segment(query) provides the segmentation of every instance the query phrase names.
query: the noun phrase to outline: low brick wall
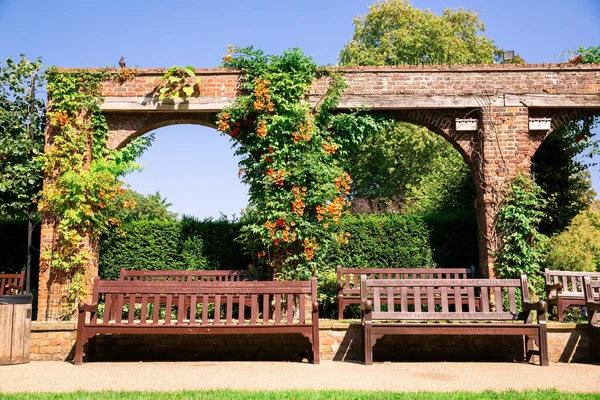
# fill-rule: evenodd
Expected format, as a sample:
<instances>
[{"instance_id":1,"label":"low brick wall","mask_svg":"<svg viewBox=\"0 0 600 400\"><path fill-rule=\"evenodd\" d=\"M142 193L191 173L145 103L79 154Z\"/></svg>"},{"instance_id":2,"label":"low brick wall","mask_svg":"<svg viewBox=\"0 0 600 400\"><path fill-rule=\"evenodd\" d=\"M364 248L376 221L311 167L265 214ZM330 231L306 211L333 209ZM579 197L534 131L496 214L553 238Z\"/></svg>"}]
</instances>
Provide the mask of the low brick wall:
<instances>
[{"instance_id":1,"label":"low brick wall","mask_svg":"<svg viewBox=\"0 0 600 400\"><path fill-rule=\"evenodd\" d=\"M103 361L197 360L215 361L222 360L299 361L307 356L310 346L308 339L298 334L283 335L100 335L96 340L95 360ZM385 336L374 346L374 361L522 361L524 352L524 343L520 337L468 336ZM363 349L360 323L320 320L320 351L322 359L341 361L363 361ZM31 338L31 360L72 360L76 335L75 323L53 323L33 322ZM549 358L553 362L578 363L591 361L587 324L548 323Z\"/></svg>"},{"instance_id":2,"label":"low brick wall","mask_svg":"<svg viewBox=\"0 0 600 400\"><path fill-rule=\"evenodd\" d=\"M30 350L30 361L60 361L72 358L76 339L76 323L60 323L38 322L33 321L31 325Z\"/></svg>"}]
</instances>

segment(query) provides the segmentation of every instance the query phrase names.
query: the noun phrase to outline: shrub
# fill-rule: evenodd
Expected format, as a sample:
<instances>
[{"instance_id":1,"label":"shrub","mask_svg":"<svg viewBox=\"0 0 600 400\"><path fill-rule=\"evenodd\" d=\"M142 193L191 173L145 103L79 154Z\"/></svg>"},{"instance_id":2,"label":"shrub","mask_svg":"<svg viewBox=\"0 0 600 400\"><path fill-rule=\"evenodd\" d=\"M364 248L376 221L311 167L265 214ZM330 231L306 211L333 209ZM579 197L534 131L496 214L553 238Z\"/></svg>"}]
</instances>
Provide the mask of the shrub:
<instances>
[{"instance_id":1,"label":"shrub","mask_svg":"<svg viewBox=\"0 0 600 400\"><path fill-rule=\"evenodd\" d=\"M552 237L549 244L549 251L547 255L546 262L547 267L554 270L577 271L600 271L600 201L596 200L589 209L582 212L575 217L565 231Z\"/></svg>"}]
</instances>

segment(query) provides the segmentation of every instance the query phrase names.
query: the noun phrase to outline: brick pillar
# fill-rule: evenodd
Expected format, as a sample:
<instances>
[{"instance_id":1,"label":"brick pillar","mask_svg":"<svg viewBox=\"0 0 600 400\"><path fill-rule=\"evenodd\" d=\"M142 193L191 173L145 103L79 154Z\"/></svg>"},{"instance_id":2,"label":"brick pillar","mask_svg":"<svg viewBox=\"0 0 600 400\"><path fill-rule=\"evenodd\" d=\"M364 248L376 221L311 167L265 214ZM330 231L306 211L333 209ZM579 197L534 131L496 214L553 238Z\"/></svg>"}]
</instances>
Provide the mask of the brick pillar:
<instances>
[{"instance_id":1,"label":"brick pillar","mask_svg":"<svg viewBox=\"0 0 600 400\"><path fill-rule=\"evenodd\" d=\"M531 161L529 139L529 130L528 109L524 107L495 107L491 106L482 108L481 130L473 152L473 170L475 183L477 191L476 210L479 230L479 255L480 275L485 278L495 278L493 253L498 247L495 230L495 220L498 209L505 195L505 183L521 170L529 173Z\"/></svg>"},{"instance_id":2,"label":"brick pillar","mask_svg":"<svg viewBox=\"0 0 600 400\"><path fill-rule=\"evenodd\" d=\"M68 290L70 283L69 277L57 270L51 268L52 253L57 251L57 221L55 217L43 212L42 217L40 248L42 253L48 250L51 258L44 260L41 256L40 261L38 291L38 308L37 321L49 321L75 317L74 309L68 310ZM80 248L89 252L90 256L85 271L86 302L90 303L93 287L93 278L98 275L98 248L99 244L97 240L92 241L85 235ZM82 140L86 140L88 150L84 155L85 168L89 168L91 161L91 153L92 133L87 131L87 137L82 136ZM54 132L51 125L47 124L45 149L49 149L52 145ZM44 180L44 188L52 175L52 171L47 171ZM85 118L84 114L79 118ZM73 315L68 316L71 311Z\"/></svg>"},{"instance_id":3,"label":"brick pillar","mask_svg":"<svg viewBox=\"0 0 600 400\"><path fill-rule=\"evenodd\" d=\"M44 260L40 259L38 295L38 306L37 321L52 321L66 318L65 315L69 310L65 307L67 304L68 294L68 289L70 282L68 277L58 271L54 270L50 267L51 260ZM93 278L98 276L98 249L99 243L96 239L92 241L88 238L84 238L82 248L90 253L87 266L85 272L85 283L87 295L85 301L89 304L92 300ZM55 239L56 235L55 220L45 215L42 220L41 235L41 251L50 250L55 251Z\"/></svg>"}]
</instances>

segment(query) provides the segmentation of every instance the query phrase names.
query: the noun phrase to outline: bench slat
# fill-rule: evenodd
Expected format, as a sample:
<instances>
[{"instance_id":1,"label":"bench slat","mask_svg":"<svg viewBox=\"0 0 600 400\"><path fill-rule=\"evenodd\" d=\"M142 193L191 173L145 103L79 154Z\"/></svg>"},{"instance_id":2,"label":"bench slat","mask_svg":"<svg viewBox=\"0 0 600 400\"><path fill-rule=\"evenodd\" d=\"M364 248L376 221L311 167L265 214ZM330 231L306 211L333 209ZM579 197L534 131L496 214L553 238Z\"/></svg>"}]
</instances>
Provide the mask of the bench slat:
<instances>
[{"instance_id":1,"label":"bench slat","mask_svg":"<svg viewBox=\"0 0 600 400\"><path fill-rule=\"evenodd\" d=\"M251 297L251 317L250 324L252 325L256 325L256 323L258 315L258 298L256 294L252 294Z\"/></svg>"},{"instance_id":2,"label":"bench slat","mask_svg":"<svg viewBox=\"0 0 600 400\"><path fill-rule=\"evenodd\" d=\"M468 301L468 305L469 313L472 313L476 311L475 300L475 291L474 287L468 287L467 290Z\"/></svg>"},{"instance_id":3,"label":"bench slat","mask_svg":"<svg viewBox=\"0 0 600 400\"><path fill-rule=\"evenodd\" d=\"M168 294L166 297L165 316L165 324L170 326L171 320L172 304L173 296L172 294Z\"/></svg>"},{"instance_id":4,"label":"bench slat","mask_svg":"<svg viewBox=\"0 0 600 400\"><path fill-rule=\"evenodd\" d=\"M300 295L299 304L299 322L300 324L304 324L306 321L306 317L305 313L306 311L305 309L306 295Z\"/></svg>"},{"instance_id":5,"label":"bench slat","mask_svg":"<svg viewBox=\"0 0 600 400\"><path fill-rule=\"evenodd\" d=\"M102 320L102 324L106 326L109 322L111 317L112 301L112 299L113 295L109 294L105 295L105 304L104 315Z\"/></svg>"},{"instance_id":6,"label":"bench slat","mask_svg":"<svg viewBox=\"0 0 600 400\"><path fill-rule=\"evenodd\" d=\"M443 286L445 287L441 287L441 297L442 311L443 313L447 313L449 310L448 306L448 302L447 287Z\"/></svg>"},{"instance_id":7,"label":"bench slat","mask_svg":"<svg viewBox=\"0 0 600 400\"><path fill-rule=\"evenodd\" d=\"M135 294L131 294L129 297L129 303L128 301L129 306L128 313L128 323L131 324L133 323L135 314L135 310L136 298Z\"/></svg>"},{"instance_id":8,"label":"bench slat","mask_svg":"<svg viewBox=\"0 0 600 400\"><path fill-rule=\"evenodd\" d=\"M419 313L413 312L378 312L372 311L372 316L373 320L454 320L466 321L473 320L517 320L517 315L509 312L471 313L441 312L423 312Z\"/></svg>"},{"instance_id":9,"label":"bench slat","mask_svg":"<svg viewBox=\"0 0 600 400\"><path fill-rule=\"evenodd\" d=\"M191 325L195 325L196 321L197 300L197 295L193 294L190 299L189 318L189 324ZM204 313L205 308L208 308L203 305L202 306L202 312Z\"/></svg>"},{"instance_id":10,"label":"bench slat","mask_svg":"<svg viewBox=\"0 0 600 400\"><path fill-rule=\"evenodd\" d=\"M497 313L498 312L502 312L503 311L503 307L502 292L500 287L494 287L495 304Z\"/></svg>"},{"instance_id":11,"label":"bench slat","mask_svg":"<svg viewBox=\"0 0 600 400\"><path fill-rule=\"evenodd\" d=\"M487 289L483 288L481 290L481 294L482 312L489 312L490 310L489 293Z\"/></svg>"},{"instance_id":12,"label":"bench slat","mask_svg":"<svg viewBox=\"0 0 600 400\"><path fill-rule=\"evenodd\" d=\"M281 320L281 294L275 294L275 324L280 324Z\"/></svg>"},{"instance_id":13,"label":"bench slat","mask_svg":"<svg viewBox=\"0 0 600 400\"><path fill-rule=\"evenodd\" d=\"M116 325L121 323L123 307L123 296L122 294L118 294L116 298L115 313L115 321Z\"/></svg>"},{"instance_id":14,"label":"bench slat","mask_svg":"<svg viewBox=\"0 0 600 400\"><path fill-rule=\"evenodd\" d=\"M231 324L233 311L233 295L227 295L226 312L226 323L227 325Z\"/></svg>"},{"instance_id":15,"label":"bench slat","mask_svg":"<svg viewBox=\"0 0 600 400\"><path fill-rule=\"evenodd\" d=\"M294 309L293 311L294 303L294 295L292 294L288 294L287 297L287 310L286 323L288 324L292 324L293 322L293 315Z\"/></svg>"},{"instance_id":16,"label":"bench slat","mask_svg":"<svg viewBox=\"0 0 600 400\"><path fill-rule=\"evenodd\" d=\"M185 314L185 296L181 295L178 296L177 317L177 324L182 324Z\"/></svg>"},{"instance_id":17,"label":"bench slat","mask_svg":"<svg viewBox=\"0 0 600 400\"><path fill-rule=\"evenodd\" d=\"M420 287L416 286L418 287L414 287L413 291L414 295L414 303L415 311L422 311L421 300L422 300L421 297Z\"/></svg>"},{"instance_id":18,"label":"bench slat","mask_svg":"<svg viewBox=\"0 0 600 400\"><path fill-rule=\"evenodd\" d=\"M153 299L153 325L157 325L159 320L160 302L160 295L156 294Z\"/></svg>"},{"instance_id":19,"label":"bench slat","mask_svg":"<svg viewBox=\"0 0 600 400\"><path fill-rule=\"evenodd\" d=\"M214 315L214 325L220 325L221 309L221 296L216 294L215 298ZM208 307L208 302L207 305Z\"/></svg>"},{"instance_id":20,"label":"bench slat","mask_svg":"<svg viewBox=\"0 0 600 400\"><path fill-rule=\"evenodd\" d=\"M269 320L269 311L270 307L269 294L263 294L263 324L267 324Z\"/></svg>"},{"instance_id":21,"label":"bench slat","mask_svg":"<svg viewBox=\"0 0 600 400\"><path fill-rule=\"evenodd\" d=\"M141 306L141 313L140 322L141 326L146 324L148 307L148 297L147 293L142 295Z\"/></svg>"},{"instance_id":22,"label":"bench slat","mask_svg":"<svg viewBox=\"0 0 600 400\"><path fill-rule=\"evenodd\" d=\"M244 325L245 319L245 296L240 294L239 298L238 309L238 325Z\"/></svg>"}]
</instances>

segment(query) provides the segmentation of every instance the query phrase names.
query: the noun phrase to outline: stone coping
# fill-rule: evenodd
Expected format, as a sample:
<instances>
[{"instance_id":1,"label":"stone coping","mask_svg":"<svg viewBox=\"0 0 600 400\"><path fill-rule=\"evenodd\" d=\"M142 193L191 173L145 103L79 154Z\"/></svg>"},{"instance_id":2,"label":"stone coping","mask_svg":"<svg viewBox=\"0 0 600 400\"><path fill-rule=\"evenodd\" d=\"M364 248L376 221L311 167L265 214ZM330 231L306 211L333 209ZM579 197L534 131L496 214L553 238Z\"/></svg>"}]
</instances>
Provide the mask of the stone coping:
<instances>
[{"instance_id":1,"label":"stone coping","mask_svg":"<svg viewBox=\"0 0 600 400\"><path fill-rule=\"evenodd\" d=\"M452 65L413 65L385 66L329 67L328 69L349 73L374 72L395 72L399 71L416 72L423 71L464 72L487 71L491 72L501 71L563 70L577 71L580 70L600 70L600 64L580 64L558 63L539 63L537 64L526 64L522 65L510 64L474 64ZM109 73L118 73L122 69L114 68L58 68L58 73L96 72L103 71ZM203 74L229 74L238 75L241 71L232 69L222 68L196 68L194 73ZM169 68L129 68L137 75L162 75L166 73Z\"/></svg>"},{"instance_id":2,"label":"stone coping","mask_svg":"<svg viewBox=\"0 0 600 400\"><path fill-rule=\"evenodd\" d=\"M31 331L69 331L76 330L77 324L74 322L54 322L36 321L31 322Z\"/></svg>"},{"instance_id":3,"label":"stone coping","mask_svg":"<svg viewBox=\"0 0 600 400\"><path fill-rule=\"evenodd\" d=\"M65 331L76 330L77 324L74 322L55 322L33 321L31 325L31 331ZM319 319L319 330L343 330L348 329L353 326L360 327L360 320L346 320L324 319ZM551 321L547 323L547 329L554 331L567 331L577 329L587 329L589 325L586 323L573 323L569 322L565 323Z\"/></svg>"}]
</instances>

